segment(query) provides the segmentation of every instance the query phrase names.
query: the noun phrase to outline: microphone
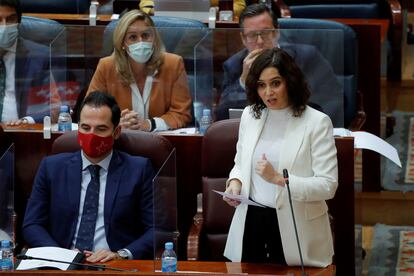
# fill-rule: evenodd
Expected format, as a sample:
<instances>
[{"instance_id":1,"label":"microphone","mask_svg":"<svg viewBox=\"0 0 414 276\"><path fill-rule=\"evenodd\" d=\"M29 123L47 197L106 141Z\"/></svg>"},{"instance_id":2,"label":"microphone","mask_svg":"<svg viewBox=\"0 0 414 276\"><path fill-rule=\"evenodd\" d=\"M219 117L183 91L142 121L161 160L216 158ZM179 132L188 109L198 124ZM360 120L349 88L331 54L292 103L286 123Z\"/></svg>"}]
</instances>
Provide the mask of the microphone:
<instances>
[{"instance_id":1,"label":"microphone","mask_svg":"<svg viewBox=\"0 0 414 276\"><path fill-rule=\"evenodd\" d=\"M30 256L23 254L20 254L16 255L16 258L20 260L38 260L51 262L62 263L67 264L80 266L86 268L84 269L93 268L97 270L110 270L124 272L136 272L139 270L137 269L133 269L129 270L111 267L105 266L106 265L87 264L76 262L70 262L58 260Z\"/></svg>"},{"instance_id":2,"label":"microphone","mask_svg":"<svg viewBox=\"0 0 414 276\"><path fill-rule=\"evenodd\" d=\"M294 212L292 202L291 194L289 184L289 178L288 171L287 169L283 169L283 176L285 180L285 183L287 187L290 206L292 216L294 227L296 239L300 257L301 264L301 268L302 272L301 271L301 276L307 276L306 272L305 272L303 259L300 244L298 234Z\"/></svg>"}]
</instances>

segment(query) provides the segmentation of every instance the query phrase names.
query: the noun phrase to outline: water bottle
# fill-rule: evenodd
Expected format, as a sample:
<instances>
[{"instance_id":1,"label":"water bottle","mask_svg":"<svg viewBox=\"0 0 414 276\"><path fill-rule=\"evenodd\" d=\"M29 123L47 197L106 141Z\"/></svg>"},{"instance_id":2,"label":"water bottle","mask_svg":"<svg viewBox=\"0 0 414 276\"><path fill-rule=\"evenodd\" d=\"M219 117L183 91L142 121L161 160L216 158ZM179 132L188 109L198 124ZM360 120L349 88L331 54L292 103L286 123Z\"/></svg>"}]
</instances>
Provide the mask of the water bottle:
<instances>
[{"instance_id":1,"label":"water bottle","mask_svg":"<svg viewBox=\"0 0 414 276\"><path fill-rule=\"evenodd\" d=\"M0 271L12 271L14 266L13 263L13 252L11 246L11 244L9 240L2 240L1 243L1 252Z\"/></svg>"},{"instance_id":2,"label":"water bottle","mask_svg":"<svg viewBox=\"0 0 414 276\"><path fill-rule=\"evenodd\" d=\"M165 245L165 249L162 255L162 272L176 272L177 270L177 257L173 249L173 243L171 242L166 242Z\"/></svg>"},{"instance_id":3,"label":"water bottle","mask_svg":"<svg viewBox=\"0 0 414 276\"><path fill-rule=\"evenodd\" d=\"M62 105L60 108L60 112L58 118L58 131L62 131L63 132L72 130L72 121L71 116L69 112L69 107L66 105Z\"/></svg>"},{"instance_id":4,"label":"water bottle","mask_svg":"<svg viewBox=\"0 0 414 276\"><path fill-rule=\"evenodd\" d=\"M211 124L212 123L211 110L209 109L203 109L203 114L201 118L200 117L199 126L199 132L204 135L207 129Z\"/></svg>"}]
</instances>

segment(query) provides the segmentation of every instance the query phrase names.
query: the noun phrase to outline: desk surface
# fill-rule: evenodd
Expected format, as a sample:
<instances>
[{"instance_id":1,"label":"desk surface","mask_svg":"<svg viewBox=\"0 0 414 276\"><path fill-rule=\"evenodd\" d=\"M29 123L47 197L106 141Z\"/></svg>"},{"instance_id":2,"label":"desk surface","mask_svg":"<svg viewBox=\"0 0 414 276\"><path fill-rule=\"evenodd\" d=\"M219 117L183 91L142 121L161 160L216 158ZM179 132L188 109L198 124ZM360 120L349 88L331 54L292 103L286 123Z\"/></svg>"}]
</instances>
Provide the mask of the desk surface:
<instances>
[{"instance_id":1,"label":"desk surface","mask_svg":"<svg viewBox=\"0 0 414 276\"><path fill-rule=\"evenodd\" d=\"M273 264L257 264L243 263L221 262L210 262L188 261L178 261L178 272L173 275L206 274L228 274L233 275L246 274L289 275L293 276L300 275L301 270L300 267L286 267ZM161 274L158 270L154 271L154 261L142 261L132 260L130 261L112 261L105 264L109 267L119 268L129 270L138 269L138 272L122 272L122 275L149 275ZM106 274L104 275L112 274L121 275L119 272L109 271L65 271L67 272L53 270L49 271L41 270L33 271L15 271L14 274L37 275L41 274L54 275L70 274L89 275ZM326 268L305 268L305 270L309 276L328 276L335 275L335 266L331 265ZM156 263L159 267L159 262Z\"/></svg>"},{"instance_id":2,"label":"desk surface","mask_svg":"<svg viewBox=\"0 0 414 276\"><path fill-rule=\"evenodd\" d=\"M87 14L65 14L43 13L23 13L24 16L29 16L50 19L57 21L63 24L88 25L89 25L89 15ZM98 25L104 25L108 24L111 20L111 15L98 15L96 20Z\"/></svg>"}]
</instances>

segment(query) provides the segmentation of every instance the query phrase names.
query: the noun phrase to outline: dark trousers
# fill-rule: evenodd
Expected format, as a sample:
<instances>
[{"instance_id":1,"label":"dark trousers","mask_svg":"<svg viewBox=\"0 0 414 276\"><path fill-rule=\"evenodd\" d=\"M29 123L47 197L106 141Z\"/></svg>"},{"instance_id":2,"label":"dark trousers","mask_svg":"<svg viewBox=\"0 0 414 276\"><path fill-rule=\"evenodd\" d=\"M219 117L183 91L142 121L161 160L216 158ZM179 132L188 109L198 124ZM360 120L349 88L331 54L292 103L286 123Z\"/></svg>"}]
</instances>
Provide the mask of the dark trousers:
<instances>
[{"instance_id":1,"label":"dark trousers","mask_svg":"<svg viewBox=\"0 0 414 276\"><path fill-rule=\"evenodd\" d=\"M287 265L284 256L279 228L278 223L276 210L273 208L265 208L249 205L247 213L244 232L243 243L242 262L261 263L275 263L283 265Z\"/></svg>"}]
</instances>

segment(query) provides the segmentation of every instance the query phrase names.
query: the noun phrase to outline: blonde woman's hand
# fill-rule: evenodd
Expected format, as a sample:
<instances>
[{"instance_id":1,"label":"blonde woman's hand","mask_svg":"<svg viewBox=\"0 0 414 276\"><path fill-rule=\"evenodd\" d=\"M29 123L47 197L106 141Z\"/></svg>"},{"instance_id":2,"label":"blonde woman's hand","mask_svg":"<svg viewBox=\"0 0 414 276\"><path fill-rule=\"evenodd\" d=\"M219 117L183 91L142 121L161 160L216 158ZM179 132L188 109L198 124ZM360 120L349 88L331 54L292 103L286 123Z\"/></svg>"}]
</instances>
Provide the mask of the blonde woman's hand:
<instances>
[{"instance_id":1,"label":"blonde woman's hand","mask_svg":"<svg viewBox=\"0 0 414 276\"><path fill-rule=\"evenodd\" d=\"M229 184L225 191L225 193L231 194L234 195L240 195L242 183L237 179L231 179ZM235 207L237 207L240 203L240 201L230 199L224 196L223 195L223 200L229 205Z\"/></svg>"},{"instance_id":2,"label":"blonde woman's hand","mask_svg":"<svg viewBox=\"0 0 414 276\"><path fill-rule=\"evenodd\" d=\"M283 186L285 185L283 176L275 170L271 164L267 159L265 155L266 154L262 154L262 159L258 161L257 162L255 168L255 172L260 176L266 181L277 185Z\"/></svg>"},{"instance_id":3,"label":"blonde woman's hand","mask_svg":"<svg viewBox=\"0 0 414 276\"><path fill-rule=\"evenodd\" d=\"M137 113L137 112L129 110L130 109L125 109L121 111L121 115L120 124L123 129L127 129L136 130L140 129L140 125L141 121L139 116Z\"/></svg>"}]
</instances>

